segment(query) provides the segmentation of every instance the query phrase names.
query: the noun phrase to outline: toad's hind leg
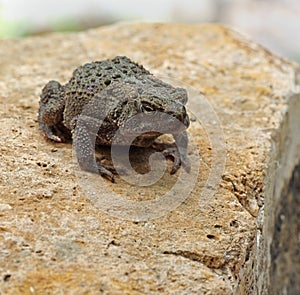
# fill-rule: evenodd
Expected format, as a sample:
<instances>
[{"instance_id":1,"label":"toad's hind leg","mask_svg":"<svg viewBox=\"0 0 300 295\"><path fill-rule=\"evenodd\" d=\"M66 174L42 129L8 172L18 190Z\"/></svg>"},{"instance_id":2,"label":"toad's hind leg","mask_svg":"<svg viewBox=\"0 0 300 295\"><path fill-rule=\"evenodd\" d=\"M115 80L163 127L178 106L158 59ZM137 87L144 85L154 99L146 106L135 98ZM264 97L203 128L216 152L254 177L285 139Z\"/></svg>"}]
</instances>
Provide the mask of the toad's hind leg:
<instances>
[{"instance_id":1,"label":"toad's hind leg","mask_svg":"<svg viewBox=\"0 0 300 295\"><path fill-rule=\"evenodd\" d=\"M66 140L66 138L70 138L70 133L67 129L62 123L63 119L63 114L65 106L64 97L64 88L59 82L55 81L49 81L45 86L42 91L41 98L39 104L40 106L39 111L38 120L41 130L46 138L50 139L57 142L61 142Z\"/></svg>"}]
</instances>

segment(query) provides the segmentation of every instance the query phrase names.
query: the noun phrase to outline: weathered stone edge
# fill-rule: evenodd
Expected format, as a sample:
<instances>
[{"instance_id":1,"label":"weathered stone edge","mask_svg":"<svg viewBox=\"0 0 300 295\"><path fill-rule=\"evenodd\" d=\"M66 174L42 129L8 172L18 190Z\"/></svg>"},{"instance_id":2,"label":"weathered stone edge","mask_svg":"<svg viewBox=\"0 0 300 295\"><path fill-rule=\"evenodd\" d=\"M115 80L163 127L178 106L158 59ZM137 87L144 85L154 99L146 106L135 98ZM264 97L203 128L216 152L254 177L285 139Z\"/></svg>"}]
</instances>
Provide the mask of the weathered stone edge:
<instances>
[{"instance_id":1,"label":"weathered stone edge","mask_svg":"<svg viewBox=\"0 0 300 295\"><path fill-rule=\"evenodd\" d=\"M292 200L290 205L285 199L289 193L296 199L297 193L290 191L297 173L297 168L300 164L300 138L299 134L300 128L300 68L296 65L294 74L295 79L291 86L290 92L287 96L287 107L283 113L280 127L273 132L272 136L265 181L265 200L257 219L257 227L256 236L253 248L248 261L245 264L239 274L239 279L235 287L235 294L293 294L285 292L300 292L300 273L296 273L296 278L291 279L290 276L294 268L299 269L300 256L294 257L294 252L285 253L279 249L278 239L278 235L286 236L289 227L283 227L282 224L284 219L296 221L297 206L294 211L289 207L297 201ZM294 260L294 267L287 263ZM288 247L299 247L300 245L291 245ZM276 246L276 255L273 254ZM286 216L287 213L294 216ZM295 226L299 229L299 224ZM277 265L282 263L287 265ZM282 268L286 271L281 272ZM283 258L284 255L289 257Z\"/></svg>"}]
</instances>

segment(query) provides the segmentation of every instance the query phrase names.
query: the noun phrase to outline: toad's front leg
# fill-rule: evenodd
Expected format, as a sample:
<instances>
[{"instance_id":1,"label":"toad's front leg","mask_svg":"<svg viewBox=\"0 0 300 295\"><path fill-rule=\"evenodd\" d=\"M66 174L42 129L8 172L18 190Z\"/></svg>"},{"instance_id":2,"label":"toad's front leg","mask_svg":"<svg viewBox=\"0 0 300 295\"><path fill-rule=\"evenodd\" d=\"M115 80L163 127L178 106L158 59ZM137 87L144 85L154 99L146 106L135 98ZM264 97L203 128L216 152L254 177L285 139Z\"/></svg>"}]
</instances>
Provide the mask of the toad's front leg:
<instances>
[{"instance_id":1,"label":"toad's front leg","mask_svg":"<svg viewBox=\"0 0 300 295\"><path fill-rule=\"evenodd\" d=\"M76 127L73 133L73 147L76 153L77 160L79 165L82 170L93 173L98 174L114 183L114 174L117 174L115 169L111 166L107 166L99 163L96 159L95 154L96 141L97 133L99 129L99 120L87 116L81 115L77 118Z\"/></svg>"}]
</instances>

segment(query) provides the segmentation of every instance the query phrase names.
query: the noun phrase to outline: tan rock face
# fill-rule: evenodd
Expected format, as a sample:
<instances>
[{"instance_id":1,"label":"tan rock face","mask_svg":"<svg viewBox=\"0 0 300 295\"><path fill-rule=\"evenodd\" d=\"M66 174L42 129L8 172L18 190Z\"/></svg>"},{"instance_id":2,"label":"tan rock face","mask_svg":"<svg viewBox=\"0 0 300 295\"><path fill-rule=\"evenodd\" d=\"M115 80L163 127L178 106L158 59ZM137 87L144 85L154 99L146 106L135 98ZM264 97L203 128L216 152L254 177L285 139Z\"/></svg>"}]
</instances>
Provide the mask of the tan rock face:
<instances>
[{"instance_id":1,"label":"tan rock face","mask_svg":"<svg viewBox=\"0 0 300 295\"><path fill-rule=\"evenodd\" d=\"M75 34L55 34L18 40L1 40L0 45L0 118L1 122L0 201L0 291L4 294L133 294L229 294L235 292L250 293L251 283L255 284L257 293L268 289L261 283L254 263L262 261L260 248L267 250L269 243L265 243L263 210L265 198L272 198L276 168L273 164L279 159L279 140L283 125L286 112L290 107L291 93L295 92L295 69L293 65L277 57L229 29L215 25L119 24ZM37 122L38 100L42 88L48 80L68 81L74 68L86 62L111 58L117 55L125 55L142 64L153 73L189 89L190 97L188 108L193 121L188 132L197 150L190 151L191 157L198 151L201 157L199 172L190 186L188 177L179 186L192 191L173 208L155 216L159 206L150 207L147 214L143 204L151 204L169 192L181 176L165 174L158 182L149 187L138 187L118 178L115 184L106 183L106 203L111 204L108 194L117 194L131 204L140 204L141 218L129 218L138 215L138 205L126 215L120 208L118 215L104 206L100 195L100 201L84 186L91 180L82 182L72 158L72 145L47 142L40 134ZM177 202L179 193L175 190L168 202ZM261 229L263 233L261 243L255 237ZM263 272L268 262L267 258L261 262ZM146 165L137 161L141 170ZM96 177L92 182L103 184ZM282 173L282 181L288 173Z\"/></svg>"}]
</instances>

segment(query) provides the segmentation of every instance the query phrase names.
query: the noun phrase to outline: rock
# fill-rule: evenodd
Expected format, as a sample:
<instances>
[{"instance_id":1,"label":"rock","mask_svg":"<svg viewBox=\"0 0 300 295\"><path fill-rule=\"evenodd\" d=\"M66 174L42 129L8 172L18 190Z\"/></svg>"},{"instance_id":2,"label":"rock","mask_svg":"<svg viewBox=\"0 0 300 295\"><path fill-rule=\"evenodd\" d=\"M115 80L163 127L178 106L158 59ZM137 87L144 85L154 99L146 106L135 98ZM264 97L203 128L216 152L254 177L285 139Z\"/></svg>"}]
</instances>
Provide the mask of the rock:
<instances>
[{"instance_id":1,"label":"rock","mask_svg":"<svg viewBox=\"0 0 300 295\"><path fill-rule=\"evenodd\" d=\"M299 252L296 238L297 224L298 165L300 161L299 140L300 105L297 66L282 59L230 29L218 25L118 24L78 33L48 35L17 40L0 40L1 63L0 80L1 143L0 182L0 239L2 247L0 254L0 292L4 294L54 294L62 292L80 294L266 294L299 291ZM132 186L118 177L115 185L79 173L72 157L72 146L68 144L54 144L45 140L39 133L37 117L39 95L44 84L52 78L64 83L69 79L73 69L82 63L113 57L117 55L126 55L172 83L184 84L190 93L189 109L193 118L189 132L196 148L190 151L190 157L196 157L198 148L201 157L199 173L192 173L189 177L164 175L158 182L149 187ZM164 199L168 191L174 192L171 197ZM287 240L292 230L294 239ZM289 279L293 269L298 272ZM184 198L179 197L186 191Z\"/></svg>"}]
</instances>

